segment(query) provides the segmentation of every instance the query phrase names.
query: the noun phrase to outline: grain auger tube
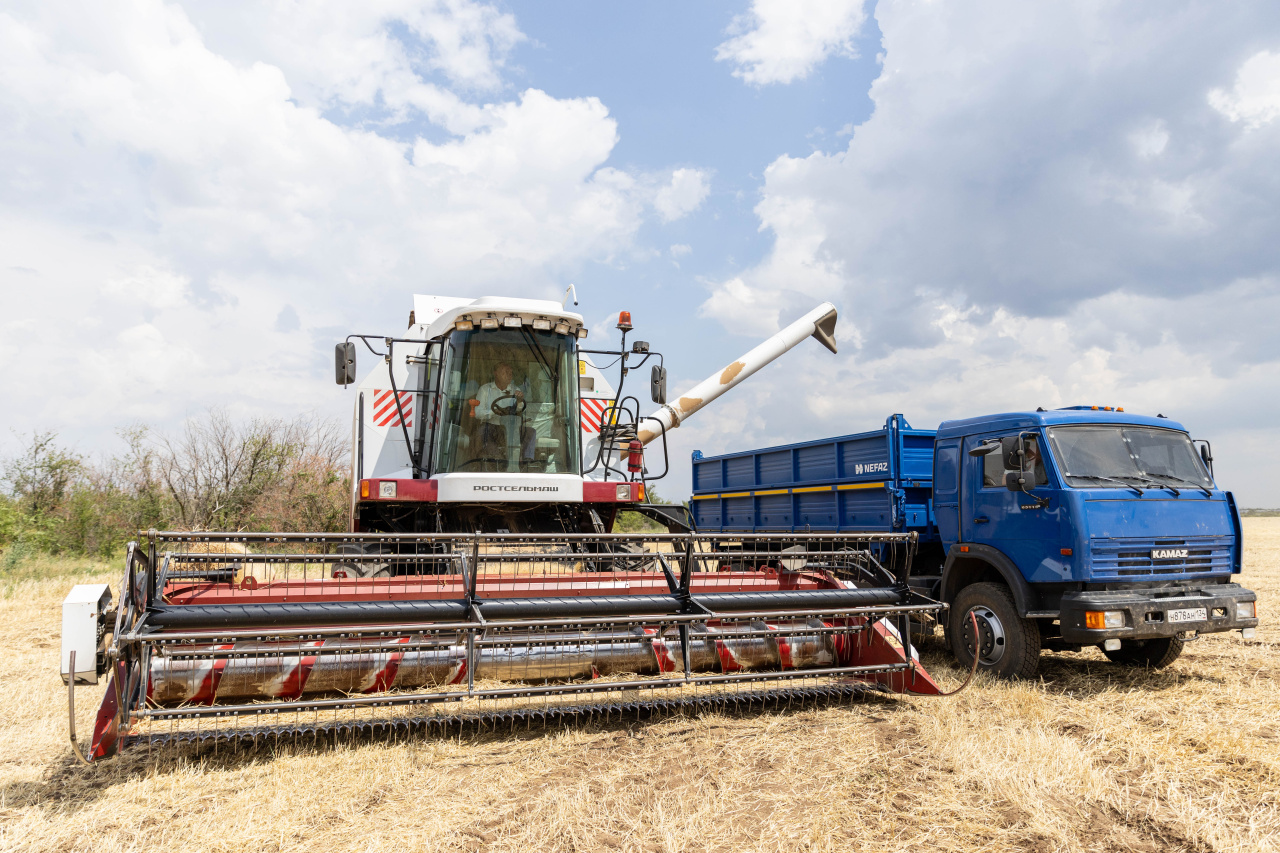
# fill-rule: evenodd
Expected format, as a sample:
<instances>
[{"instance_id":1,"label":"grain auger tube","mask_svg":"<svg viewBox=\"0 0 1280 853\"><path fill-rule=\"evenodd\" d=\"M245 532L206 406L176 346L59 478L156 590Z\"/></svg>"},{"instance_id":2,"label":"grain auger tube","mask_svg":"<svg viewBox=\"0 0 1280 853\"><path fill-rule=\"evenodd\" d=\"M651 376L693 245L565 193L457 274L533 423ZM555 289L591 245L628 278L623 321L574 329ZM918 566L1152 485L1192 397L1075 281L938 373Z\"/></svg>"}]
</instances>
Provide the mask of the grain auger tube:
<instances>
[{"instance_id":1,"label":"grain auger tube","mask_svg":"<svg viewBox=\"0 0 1280 853\"><path fill-rule=\"evenodd\" d=\"M463 723L498 726L670 711L743 709L849 698L869 689L922 694L939 693L909 644L909 620L941 609L907 586L916 535L706 535L242 534L154 533L129 549L117 604L103 585L77 587L64 603L63 675L77 682L107 682L86 755L93 761L132 747L188 742L275 742L282 738L360 733L442 732ZM332 577L332 565L355 560L393 566L388 576ZM624 558L612 548L625 540L631 547ZM77 673L67 672L74 651Z\"/></svg>"}]
</instances>

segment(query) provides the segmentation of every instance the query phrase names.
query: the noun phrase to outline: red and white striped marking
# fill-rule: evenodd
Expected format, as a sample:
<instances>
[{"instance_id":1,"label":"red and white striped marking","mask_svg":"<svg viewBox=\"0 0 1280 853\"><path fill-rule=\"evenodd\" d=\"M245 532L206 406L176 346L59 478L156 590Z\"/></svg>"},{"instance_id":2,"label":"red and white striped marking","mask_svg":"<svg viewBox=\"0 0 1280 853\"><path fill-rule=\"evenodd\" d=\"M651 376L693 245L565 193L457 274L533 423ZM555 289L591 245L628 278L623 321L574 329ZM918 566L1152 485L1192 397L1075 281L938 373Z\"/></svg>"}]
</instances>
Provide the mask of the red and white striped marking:
<instances>
[{"instance_id":1,"label":"red and white striped marking","mask_svg":"<svg viewBox=\"0 0 1280 853\"><path fill-rule=\"evenodd\" d=\"M582 398L580 403L582 430L598 434L604 417L604 413L610 401L603 398Z\"/></svg>"},{"instance_id":2,"label":"red and white striped marking","mask_svg":"<svg viewBox=\"0 0 1280 853\"><path fill-rule=\"evenodd\" d=\"M398 409L396 403L396 395L391 389L374 389L373 408L372 420L374 425L380 427L401 426L401 414L403 414L403 426L412 428L412 392L398 392L400 405Z\"/></svg>"}]
</instances>

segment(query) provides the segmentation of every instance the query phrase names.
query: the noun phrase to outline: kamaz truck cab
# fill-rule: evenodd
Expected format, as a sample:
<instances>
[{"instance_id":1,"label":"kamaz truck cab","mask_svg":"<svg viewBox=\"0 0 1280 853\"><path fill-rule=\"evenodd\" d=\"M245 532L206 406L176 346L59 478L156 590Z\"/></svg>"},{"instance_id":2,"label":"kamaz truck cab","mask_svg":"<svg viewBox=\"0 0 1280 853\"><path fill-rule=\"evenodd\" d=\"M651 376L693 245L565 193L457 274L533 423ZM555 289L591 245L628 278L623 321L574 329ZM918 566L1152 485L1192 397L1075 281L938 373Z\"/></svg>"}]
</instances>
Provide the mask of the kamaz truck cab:
<instances>
[{"instance_id":1,"label":"kamaz truck cab","mask_svg":"<svg viewBox=\"0 0 1280 853\"><path fill-rule=\"evenodd\" d=\"M945 422L936 430L913 428L900 413L889 416L880 430L712 456L694 452L692 515L699 531L713 533L809 532L912 533L918 538L909 583L921 593L948 603L947 637L958 659L998 675L1024 677L1035 673L1040 649L1073 650L1097 644L1113 661L1163 667L1178 657L1187 638L1239 628L1247 638L1257 626L1255 595L1232 581L1241 568L1241 526L1232 495L1216 487L1208 442L1193 442L1181 425L1161 416L1144 417L1103 406L1078 406L1057 410L999 414Z\"/></svg>"},{"instance_id":2,"label":"kamaz truck cab","mask_svg":"<svg viewBox=\"0 0 1280 853\"><path fill-rule=\"evenodd\" d=\"M1232 495L1215 485L1208 442L1194 443L1182 426L1162 416L1148 417L1099 406L1077 406L1053 411L1000 414L941 423L935 438L932 506L945 554L937 593L951 605L946 634L957 657L1002 675L1025 676L1034 673L1041 648L1075 650L1088 645L1099 645L1111 660L1154 666L1165 666L1179 655L1186 640L1203 633L1242 629L1249 634L1257 623L1254 594L1233 581L1241 569L1242 545L1239 515Z\"/></svg>"}]
</instances>

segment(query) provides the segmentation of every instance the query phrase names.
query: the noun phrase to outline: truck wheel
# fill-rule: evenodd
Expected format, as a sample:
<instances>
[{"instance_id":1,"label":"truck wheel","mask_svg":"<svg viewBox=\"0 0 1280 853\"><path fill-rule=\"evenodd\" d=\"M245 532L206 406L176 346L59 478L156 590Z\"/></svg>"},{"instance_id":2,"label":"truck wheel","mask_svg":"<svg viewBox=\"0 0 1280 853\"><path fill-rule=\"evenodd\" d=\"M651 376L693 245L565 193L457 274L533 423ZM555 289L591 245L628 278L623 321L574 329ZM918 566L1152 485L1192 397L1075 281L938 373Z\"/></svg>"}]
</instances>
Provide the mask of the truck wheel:
<instances>
[{"instance_id":1,"label":"truck wheel","mask_svg":"<svg viewBox=\"0 0 1280 853\"><path fill-rule=\"evenodd\" d=\"M1182 639L1175 637L1168 637L1143 640L1125 640L1121 642L1121 648L1114 651L1104 650L1104 654L1113 662L1129 665L1148 667L1158 669L1172 664L1181 654L1185 644Z\"/></svg>"},{"instance_id":2,"label":"truck wheel","mask_svg":"<svg viewBox=\"0 0 1280 853\"><path fill-rule=\"evenodd\" d=\"M976 653L979 669L1002 678L1032 678L1038 669L1041 640L1038 623L1020 618L1009 590L1002 584L988 582L971 585L962 589L952 604L947 633L953 654L964 667L971 667ZM978 629L978 649L974 648L973 622L970 613L976 618Z\"/></svg>"}]
</instances>

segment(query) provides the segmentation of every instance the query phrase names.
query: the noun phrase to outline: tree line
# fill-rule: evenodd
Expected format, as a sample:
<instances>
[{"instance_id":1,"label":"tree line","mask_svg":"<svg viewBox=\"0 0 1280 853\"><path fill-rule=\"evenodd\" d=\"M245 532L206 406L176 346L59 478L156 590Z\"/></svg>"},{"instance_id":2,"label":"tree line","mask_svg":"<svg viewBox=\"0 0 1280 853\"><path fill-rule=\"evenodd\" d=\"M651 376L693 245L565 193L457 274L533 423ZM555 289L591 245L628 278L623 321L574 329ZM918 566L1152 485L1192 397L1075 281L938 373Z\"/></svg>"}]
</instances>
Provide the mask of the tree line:
<instances>
[{"instance_id":1,"label":"tree line","mask_svg":"<svg viewBox=\"0 0 1280 853\"><path fill-rule=\"evenodd\" d=\"M343 531L346 527L350 496L348 432L333 421L309 414L290 419L261 418L238 422L218 408L190 420L176 433L164 433L139 424L119 431L122 448L116 455L93 459L62 444L54 431L39 431L23 437L21 451L4 461L0 484L0 547L10 551L111 557L139 532L150 528L188 530Z\"/></svg>"}]
</instances>

